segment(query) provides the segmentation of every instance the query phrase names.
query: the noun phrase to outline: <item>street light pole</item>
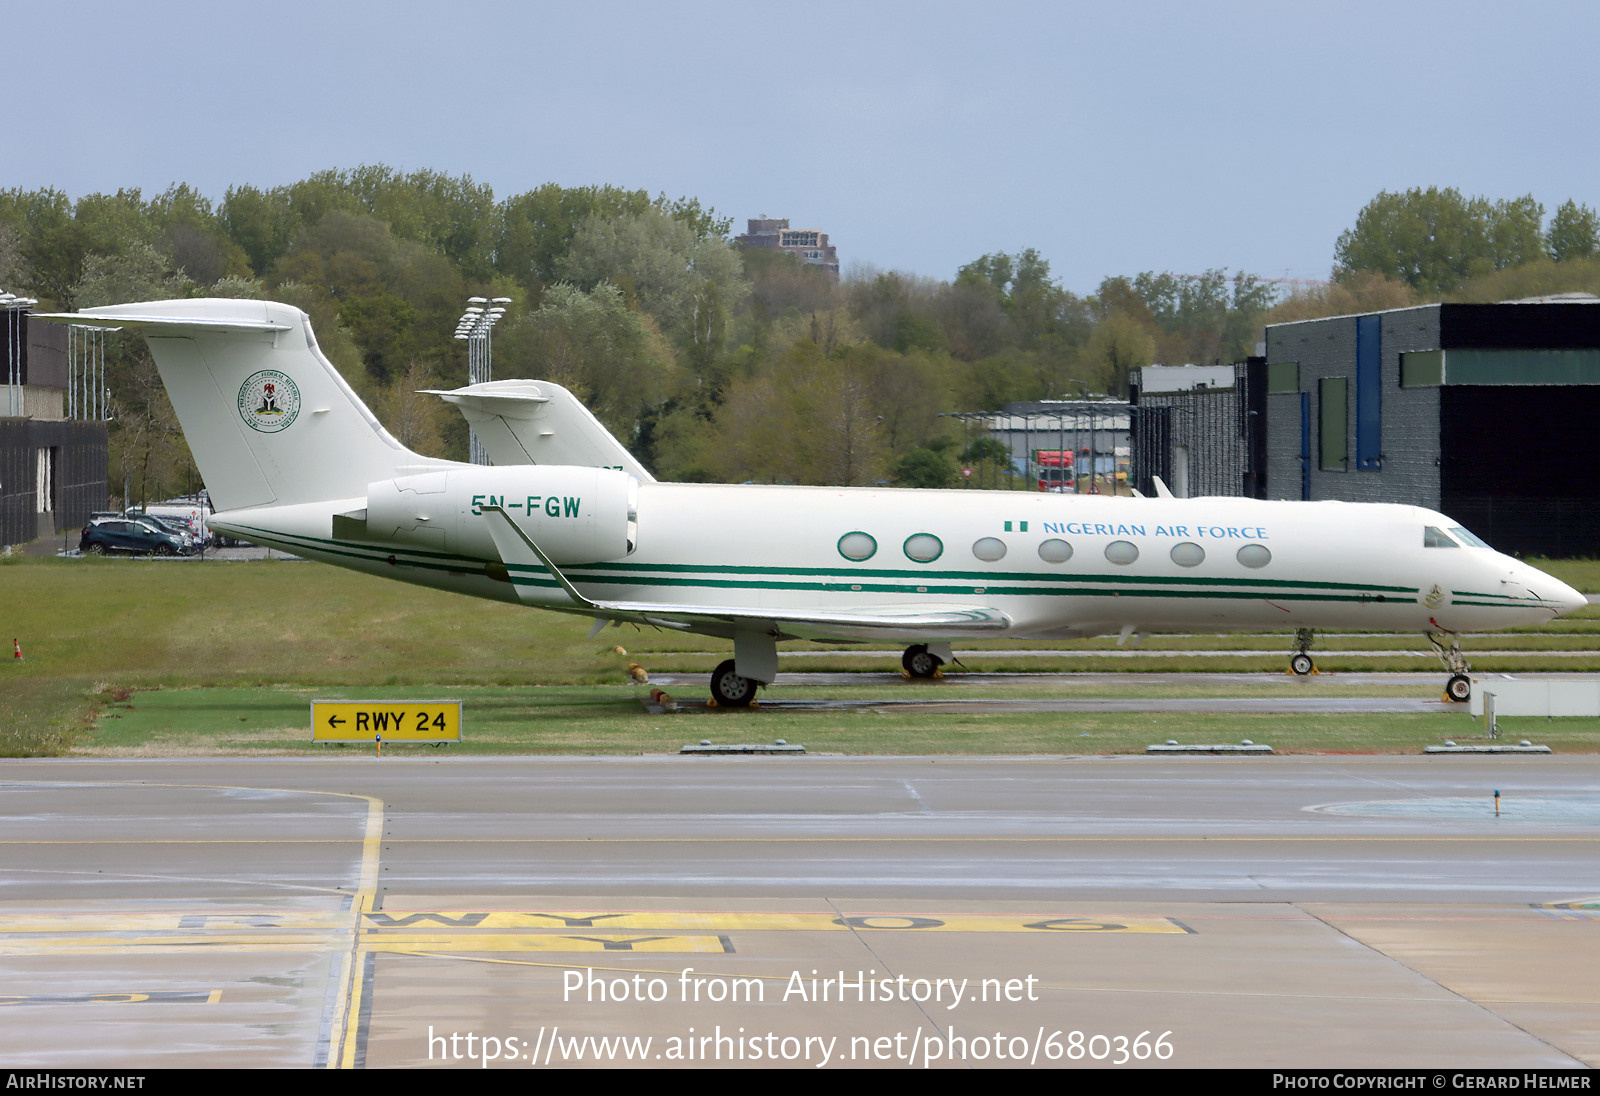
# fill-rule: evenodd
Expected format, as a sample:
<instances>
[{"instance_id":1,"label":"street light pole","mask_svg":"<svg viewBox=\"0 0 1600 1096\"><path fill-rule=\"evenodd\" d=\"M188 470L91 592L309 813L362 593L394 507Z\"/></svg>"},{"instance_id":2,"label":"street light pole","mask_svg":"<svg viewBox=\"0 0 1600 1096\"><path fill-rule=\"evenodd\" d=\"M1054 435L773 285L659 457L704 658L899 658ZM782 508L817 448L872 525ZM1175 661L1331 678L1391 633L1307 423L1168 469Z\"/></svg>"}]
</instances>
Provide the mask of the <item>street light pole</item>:
<instances>
[{"instance_id":1,"label":"street light pole","mask_svg":"<svg viewBox=\"0 0 1600 1096\"><path fill-rule=\"evenodd\" d=\"M467 306L457 325L454 338L467 342L469 386L486 383L492 379L491 330L506 312L505 305L511 303L511 298L501 297L490 299L479 296L469 297ZM486 466L489 462L475 431L469 425L469 459L472 463Z\"/></svg>"}]
</instances>

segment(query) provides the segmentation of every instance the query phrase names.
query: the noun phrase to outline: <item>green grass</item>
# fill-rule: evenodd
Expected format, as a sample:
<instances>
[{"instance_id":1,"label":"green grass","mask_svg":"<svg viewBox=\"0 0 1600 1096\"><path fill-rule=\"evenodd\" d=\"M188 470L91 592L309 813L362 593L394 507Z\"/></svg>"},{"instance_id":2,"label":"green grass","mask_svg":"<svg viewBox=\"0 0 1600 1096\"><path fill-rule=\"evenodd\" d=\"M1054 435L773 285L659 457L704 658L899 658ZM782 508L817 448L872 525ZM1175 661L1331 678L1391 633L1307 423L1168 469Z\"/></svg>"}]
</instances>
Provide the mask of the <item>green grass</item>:
<instances>
[{"instance_id":1,"label":"green grass","mask_svg":"<svg viewBox=\"0 0 1600 1096\"><path fill-rule=\"evenodd\" d=\"M781 738L814 751L862 754L1101 754L1142 752L1146 745L1174 739L1189 743L1257 741L1289 753L1412 753L1450 738L1462 744L1487 741L1480 724L1460 710L1378 716L1155 713L899 712L893 708L796 711L767 707L744 711L686 710L674 715L649 713L643 705L644 687L591 687L327 689L265 686L137 692L106 705L89 744L97 755L155 756L255 752L371 755L372 746L312 744L308 710L311 699L462 699L464 742L446 748L459 753L661 755L706 738L718 743L769 742ZM1512 732L1512 720L1502 720L1503 739L1532 736L1562 752L1593 752L1597 738L1593 720L1565 720ZM770 689L767 695L793 699L845 699L843 692L884 700L885 690ZM995 696L995 690L944 690L935 685L894 693L893 700L964 695ZM415 755L432 747L390 744L385 752Z\"/></svg>"},{"instance_id":2,"label":"green grass","mask_svg":"<svg viewBox=\"0 0 1600 1096\"><path fill-rule=\"evenodd\" d=\"M1319 717L1148 715L898 714L886 711L645 714L626 678L627 663L637 660L653 673L707 673L730 653L726 644L704 637L623 627L587 639L589 619L458 597L315 564L280 561L188 563L44 558L0 565L0 642L16 636L26 659L0 658L0 756L50 755L79 750L191 752L243 749L310 750L304 714L311 695L461 696L466 701L467 751L660 752L700 738L787 737L816 749L856 752L1111 752L1200 734L1271 741L1281 749L1401 749L1472 733L1473 724L1458 711L1425 716ZM1264 685L1338 689L1340 671L1381 670L1437 671L1438 664L1417 636L1320 636L1314 652L1325 674L1309 682L1286 679L1287 635L1150 636L1144 650L1253 650L1249 656L1116 657L1114 639L1052 644L1061 655L1023 658L1011 652L1045 646L1030 641L990 641L962 647L961 660L969 669L996 672L1106 671L1149 672L1217 671L1271 675L1243 690L1258 694ZM1467 646L1524 652L1473 660L1476 670L1600 671L1600 614L1591 608L1542 632L1495 634ZM1070 679L1059 684L981 689L982 696L1118 695L1218 695L1212 686L1111 685L1091 694ZM846 647L794 643L783 650L822 649L838 653L781 661L784 671L898 670L898 655L876 656ZM936 685L813 690L809 696L961 696L955 675ZM769 696L805 697L781 679ZM1592 657L1549 657L1541 651L1592 650ZM1572 748L1593 739L1587 723ZM677 690L698 698L702 685Z\"/></svg>"}]
</instances>

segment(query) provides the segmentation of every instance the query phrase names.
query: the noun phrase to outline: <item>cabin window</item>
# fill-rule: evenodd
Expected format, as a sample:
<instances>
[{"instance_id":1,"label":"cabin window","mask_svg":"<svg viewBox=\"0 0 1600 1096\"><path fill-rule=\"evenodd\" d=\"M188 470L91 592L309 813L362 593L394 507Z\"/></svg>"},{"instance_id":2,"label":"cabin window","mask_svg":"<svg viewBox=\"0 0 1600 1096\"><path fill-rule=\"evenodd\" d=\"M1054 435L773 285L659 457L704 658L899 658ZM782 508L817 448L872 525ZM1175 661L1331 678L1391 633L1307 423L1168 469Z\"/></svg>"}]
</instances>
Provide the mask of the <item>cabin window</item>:
<instances>
[{"instance_id":1,"label":"cabin window","mask_svg":"<svg viewBox=\"0 0 1600 1096\"><path fill-rule=\"evenodd\" d=\"M1038 553L1041 559L1049 563L1062 563L1071 559L1074 550L1069 542L1056 538L1044 540L1039 546Z\"/></svg>"},{"instance_id":2,"label":"cabin window","mask_svg":"<svg viewBox=\"0 0 1600 1096\"><path fill-rule=\"evenodd\" d=\"M875 538L865 532L854 531L841 536L837 547L841 555L850 560L859 562L870 558L875 554L877 546Z\"/></svg>"},{"instance_id":3,"label":"cabin window","mask_svg":"<svg viewBox=\"0 0 1600 1096\"><path fill-rule=\"evenodd\" d=\"M1005 543L998 538L986 537L975 542L972 548L974 556L985 562L995 562L1003 559L1007 551Z\"/></svg>"},{"instance_id":4,"label":"cabin window","mask_svg":"<svg viewBox=\"0 0 1600 1096\"><path fill-rule=\"evenodd\" d=\"M934 561L942 555L943 548L942 541L935 535L920 532L908 538L903 545L905 554L912 560L925 563Z\"/></svg>"},{"instance_id":5,"label":"cabin window","mask_svg":"<svg viewBox=\"0 0 1600 1096\"><path fill-rule=\"evenodd\" d=\"M1107 559L1114 564L1125 565L1135 562L1139 556L1139 549L1131 542L1122 540L1112 542L1106 546L1104 554Z\"/></svg>"},{"instance_id":6,"label":"cabin window","mask_svg":"<svg viewBox=\"0 0 1600 1096\"><path fill-rule=\"evenodd\" d=\"M1452 527L1449 531L1452 536L1462 544L1473 547L1490 548L1488 544L1463 527Z\"/></svg>"},{"instance_id":7,"label":"cabin window","mask_svg":"<svg viewBox=\"0 0 1600 1096\"><path fill-rule=\"evenodd\" d=\"M1195 567L1205 560L1205 551L1200 545L1190 542L1183 542L1176 545L1171 549L1170 556L1173 562L1183 567Z\"/></svg>"},{"instance_id":8,"label":"cabin window","mask_svg":"<svg viewBox=\"0 0 1600 1096\"><path fill-rule=\"evenodd\" d=\"M1456 548L1460 546L1443 531L1436 527L1428 526L1424 532L1424 548Z\"/></svg>"},{"instance_id":9,"label":"cabin window","mask_svg":"<svg viewBox=\"0 0 1600 1096\"><path fill-rule=\"evenodd\" d=\"M1238 562L1247 568L1258 569L1267 566L1271 561L1271 553L1265 546L1258 544L1247 544L1239 549L1236 555Z\"/></svg>"}]
</instances>

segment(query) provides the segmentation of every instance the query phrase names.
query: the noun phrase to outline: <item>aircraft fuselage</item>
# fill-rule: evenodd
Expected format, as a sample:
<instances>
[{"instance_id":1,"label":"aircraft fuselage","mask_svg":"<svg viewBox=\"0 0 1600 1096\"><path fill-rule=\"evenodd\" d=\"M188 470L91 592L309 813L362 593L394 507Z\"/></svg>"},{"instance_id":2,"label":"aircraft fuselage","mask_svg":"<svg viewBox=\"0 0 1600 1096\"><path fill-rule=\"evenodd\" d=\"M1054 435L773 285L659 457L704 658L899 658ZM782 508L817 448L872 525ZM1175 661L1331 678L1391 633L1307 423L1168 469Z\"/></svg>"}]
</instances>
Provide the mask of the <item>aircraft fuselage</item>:
<instances>
[{"instance_id":1,"label":"aircraft fuselage","mask_svg":"<svg viewBox=\"0 0 1600 1096\"><path fill-rule=\"evenodd\" d=\"M1006 637L1058 638L1131 631L1325 628L1461 632L1540 624L1583 603L1581 595L1525 563L1452 537L1450 518L1413 506L1227 499L1147 499L1002 492L636 483L606 470L527 467L497 469L460 465L434 475L438 490L412 498L421 520L391 520L380 530L366 499L219 514L213 524L243 537L328 562L427 586L576 612L568 593L541 567L505 570L489 533L484 504L503 506L532 539L544 545L571 546L554 561L579 590L595 600L771 608L778 618L809 610L948 604L992 608L1006 615ZM783 635L843 639L889 637L884 628L786 623ZM925 627L908 628L902 638L927 639L997 633L950 624L933 637ZM361 512L365 527L346 523L342 537L333 515ZM1428 527L1447 535L1433 547L1424 543Z\"/></svg>"}]
</instances>

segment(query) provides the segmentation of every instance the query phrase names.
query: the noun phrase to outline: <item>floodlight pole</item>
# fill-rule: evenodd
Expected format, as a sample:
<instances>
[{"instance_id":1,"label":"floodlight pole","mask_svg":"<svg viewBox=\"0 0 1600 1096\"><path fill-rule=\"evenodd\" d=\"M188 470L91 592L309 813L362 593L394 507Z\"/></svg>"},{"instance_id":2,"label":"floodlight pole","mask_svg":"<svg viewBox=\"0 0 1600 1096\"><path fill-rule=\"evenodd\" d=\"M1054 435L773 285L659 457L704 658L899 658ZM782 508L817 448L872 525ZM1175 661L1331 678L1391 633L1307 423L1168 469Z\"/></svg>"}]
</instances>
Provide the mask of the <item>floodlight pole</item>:
<instances>
[{"instance_id":1,"label":"floodlight pole","mask_svg":"<svg viewBox=\"0 0 1600 1096\"><path fill-rule=\"evenodd\" d=\"M467 306L457 325L454 338L467 342L469 386L486 383L492 379L491 330L505 312L505 305L511 303L511 298L499 297L490 299L479 296L469 297ZM471 463L485 465L490 462L474 430L469 425L469 459Z\"/></svg>"}]
</instances>

